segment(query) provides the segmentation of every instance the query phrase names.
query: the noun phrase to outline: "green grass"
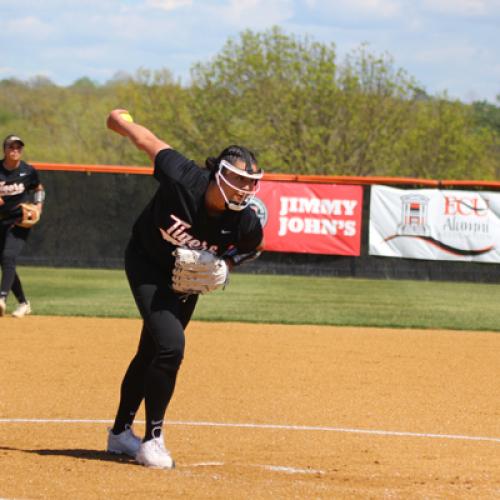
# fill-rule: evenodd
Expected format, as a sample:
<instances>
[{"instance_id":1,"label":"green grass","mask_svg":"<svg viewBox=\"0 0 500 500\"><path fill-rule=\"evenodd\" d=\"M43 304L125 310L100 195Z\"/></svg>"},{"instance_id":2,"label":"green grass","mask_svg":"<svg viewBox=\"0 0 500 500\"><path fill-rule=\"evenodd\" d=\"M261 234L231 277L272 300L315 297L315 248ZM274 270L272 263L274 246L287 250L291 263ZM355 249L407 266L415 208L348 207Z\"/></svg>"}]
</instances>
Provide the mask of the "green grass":
<instances>
[{"instance_id":1,"label":"green grass","mask_svg":"<svg viewBox=\"0 0 500 500\"><path fill-rule=\"evenodd\" d=\"M397 281L318 277L251 275L234 273L226 291L217 291L201 297L193 319L209 321L234 321L294 324L314 324L418 328L434 328L500 331L500 286L493 284L455 283L447 282ZM19 272L36 314L108 317L139 317L123 271L114 270L20 267Z\"/></svg>"}]
</instances>

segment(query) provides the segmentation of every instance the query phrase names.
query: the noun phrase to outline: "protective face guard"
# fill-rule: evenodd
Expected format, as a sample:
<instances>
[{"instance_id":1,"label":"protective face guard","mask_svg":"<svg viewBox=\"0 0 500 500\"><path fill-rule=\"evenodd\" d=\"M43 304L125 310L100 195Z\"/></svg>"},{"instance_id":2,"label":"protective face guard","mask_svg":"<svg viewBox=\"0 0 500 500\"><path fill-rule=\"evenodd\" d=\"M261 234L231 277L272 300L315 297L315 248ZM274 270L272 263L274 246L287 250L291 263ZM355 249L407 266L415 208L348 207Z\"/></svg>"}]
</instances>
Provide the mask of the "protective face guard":
<instances>
[{"instance_id":1,"label":"protective face guard","mask_svg":"<svg viewBox=\"0 0 500 500\"><path fill-rule=\"evenodd\" d=\"M240 211L247 207L260 188L259 181L263 176L263 172L261 168L256 172L249 172L236 167L225 160L222 160L219 165L219 169L215 175L216 182L228 208L235 211ZM255 181L254 188L253 190L248 190L240 188L234 185L225 177L224 172L225 170L234 173L243 178ZM225 192L224 187L221 185L221 181L239 194L243 195L242 201L238 202L230 201Z\"/></svg>"}]
</instances>

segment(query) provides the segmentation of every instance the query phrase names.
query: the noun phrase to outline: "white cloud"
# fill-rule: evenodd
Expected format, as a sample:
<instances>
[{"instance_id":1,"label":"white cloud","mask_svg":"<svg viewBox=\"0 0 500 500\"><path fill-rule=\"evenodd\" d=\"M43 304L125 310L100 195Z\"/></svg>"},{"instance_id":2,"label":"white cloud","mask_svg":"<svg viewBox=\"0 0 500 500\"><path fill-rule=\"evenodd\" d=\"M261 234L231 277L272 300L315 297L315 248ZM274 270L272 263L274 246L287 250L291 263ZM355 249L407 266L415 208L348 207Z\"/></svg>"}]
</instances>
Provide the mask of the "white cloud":
<instances>
[{"instance_id":1,"label":"white cloud","mask_svg":"<svg viewBox=\"0 0 500 500\"><path fill-rule=\"evenodd\" d=\"M227 5L213 8L214 21L221 18L233 26L239 26L243 29L250 27L254 29L259 29L269 26L286 22L293 15L293 0L229 0Z\"/></svg>"},{"instance_id":2,"label":"white cloud","mask_svg":"<svg viewBox=\"0 0 500 500\"><path fill-rule=\"evenodd\" d=\"M12 74L16 72L16 70L14 67L4 66L5 67L0 67L0 74L3 75L7 75Z\"/></svg>"},{"instance_id":3,"label":"white cloud","mask_svg":"<svg viewBox=\"0 0 500 500\"><path fill-rule=\"evenodd\" d=\"M499 63L492 65L490 68L492 72L492 74L496 75L496 76L499 81L497 84L499 88L499 96L500 94L500 63Z\"/></svg>"},{"instance_id":4,"label":"white cloud","mask_svg":"<svg viewBox=\"0 0 500 500\"><path fill-rule=\"evenodd\" d=\"M397 0L350 0L344 8L366 15L374 15L386 18L391 18L399 15L401 11L401 2Z\"/></svg>"},{"instance_id":5,"label":"white cloud","mask_svg":"<svg viewBox=\"0 0 500 500\"><path fill-rule=\"evenodd\" d=\"M192 5L192 0L146 0L146 6L154 8L163 9L161 10L170 11L175 10L179 8Z\"/></svg>"},{"instance_id":6,"label":"white cloud","mask_svg":"<svg viewBox=\"0 0 500 500\"><path fill-rule=\"evenodd\" d=\"M323 21L329 21L333 23L341 16L344 20L349 18L354 24L360 19L390 19L400 16L405 7L403 5L406 0L356 0L342 1L320 0L304 0L309 13L324 16Z\"/></svg>"},{"instance_id":7,"label":"white cloud","mask_svg":"<svg viewBox=\"0 0 500 500\"><path fill-rule=\"evenodd\" d=\"M7 19L8 20L3 22L2 31L11 36L19 36L38 39L43 39L50 35L54 30L51 25L34 16L28 16L24 17Z\"/></svg>"},{"instance_id":8,"label":"white cloud","mask_svg":"<svg viewBox=\"0 0 500 500\"><path fill-rule=\"evenodd\" d=\"M487 15L500 7L500 2L497 0L424 0L424 5L429 11L447 14L466 16L479 16L481 17Z\"/></svg>"},{"instance_id":9,"label":"white cloud","mask_svg":"<svg viewBox=\"0 0 500 500\"><path fill-rule=\"evenodd\" d=\"M476 58L480 55L478 49L471 45L468 45L456 43L452 45L446 45L431 47L426 49L418 50L415 55L415 59L420 62L433 63L431 64L440 63L448 63L451 61L459 61L463 64L468 60Z\"/></svg>"},{"instance_id":10,"label":"white cloud","mask_svg":"<svg viewBox=\"0 0 500 500\"><path fill-rule=\"evenodd\" d=\"M419 16L412 16L407 19L406 20L405 25L404 27L411 32L418 32L424 29L425 25L424 20Z\"/></svg>"}]
</instances>

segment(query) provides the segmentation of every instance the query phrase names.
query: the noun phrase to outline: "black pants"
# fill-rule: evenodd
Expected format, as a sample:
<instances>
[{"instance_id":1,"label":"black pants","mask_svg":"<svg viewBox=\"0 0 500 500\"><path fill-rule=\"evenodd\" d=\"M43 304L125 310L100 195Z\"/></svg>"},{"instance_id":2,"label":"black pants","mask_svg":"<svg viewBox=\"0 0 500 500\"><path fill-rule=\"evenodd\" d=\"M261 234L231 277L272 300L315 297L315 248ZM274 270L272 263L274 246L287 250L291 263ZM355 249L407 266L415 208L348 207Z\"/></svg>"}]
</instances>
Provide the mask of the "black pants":
<instances>
[{"instance_id":1,"label":"black pants","mask_svg":"<svg viewBox=\"0 0 500 500\"><path fill-rule=\"evenodd\" d=\"M167 284L169 280L164 271L151 263L135 242L131 241L127 248L125 258L125 268L131 289L143 320L143 324L137 353L131 362L122 383L120 404L113 429L115 433L122 432L133 420L142 400L145 399L146 423L145 441L159 434L154 429L161 429L166 409L174 391L177 374L184 355L185 342L184 331L193 313L197 300L197 296L191 296L185 301L171 291Z\"/></svg>"},{"instance_id":2,"label":"black pants","mask_svg":"<svg viewBox=\"0 0 500 500\"><path fill-rule=\"evenodd\" d=\"M0 224L0 262L2 273L0 285L0 297L5 299L11 290L19 302L26 302L26 298L24 294L21 282L16 270L17 258L21 253L26 243L30 230L26 228L22 228L18 226L10 226Z\"/></svg>"}]
</instances>

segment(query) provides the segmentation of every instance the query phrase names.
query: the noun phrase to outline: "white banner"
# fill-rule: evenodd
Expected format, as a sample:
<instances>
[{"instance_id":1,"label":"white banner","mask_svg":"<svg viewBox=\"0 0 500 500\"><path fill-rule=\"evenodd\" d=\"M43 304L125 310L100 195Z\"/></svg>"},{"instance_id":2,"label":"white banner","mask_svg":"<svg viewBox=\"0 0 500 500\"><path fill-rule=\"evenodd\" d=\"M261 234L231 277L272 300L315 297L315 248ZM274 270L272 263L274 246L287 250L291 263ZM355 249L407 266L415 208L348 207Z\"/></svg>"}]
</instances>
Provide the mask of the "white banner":
<instances>
[{"instance_id":1,"label":"white banner","mask_svg":"<svg viewBox=\"0 0 500 500\"><path fill-rule=\"evenodd\" d=\"M470 261L496 263L500 262L500 193L492 192L455 191L431 189L404 190L383 186L372 186L371 192L369 236L369 255L435 260Z\"/></svg>"}]
</instances>

